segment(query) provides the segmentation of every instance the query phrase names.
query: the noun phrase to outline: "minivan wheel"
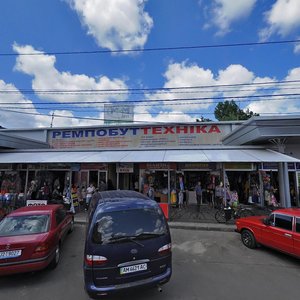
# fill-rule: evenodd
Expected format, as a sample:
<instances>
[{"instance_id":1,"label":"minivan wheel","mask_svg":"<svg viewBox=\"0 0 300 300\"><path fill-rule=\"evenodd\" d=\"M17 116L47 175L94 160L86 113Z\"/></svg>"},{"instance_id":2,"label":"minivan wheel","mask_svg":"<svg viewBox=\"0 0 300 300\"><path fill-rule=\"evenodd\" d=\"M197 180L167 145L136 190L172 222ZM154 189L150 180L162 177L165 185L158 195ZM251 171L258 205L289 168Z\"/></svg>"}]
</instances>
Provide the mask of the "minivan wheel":
<instances>
[{"instance_id":1,"label":"minivan wheel","mask_svg":"<svg viewBox=\"0 0 300 300\"><path fill-rule=\"evenodd\" d=\"M256 242L255 238L251 231L245 229L245 230L242 231L241 235L241 239L244 245L249 248L252 249L256 248L257 245Z\"/></svg>"},{"instance_id":2,"label":"minivan wheel","mask_svg":"<svg viewBox=\"0 0 300 300\"><path fill-rule=\"evenodd\" d=\"M56 268L60 260L60 245L59 243L56 247L55 252L55 254L49 266L51 268L49 269L53 269Z\"/></svg>"}]
</instances>

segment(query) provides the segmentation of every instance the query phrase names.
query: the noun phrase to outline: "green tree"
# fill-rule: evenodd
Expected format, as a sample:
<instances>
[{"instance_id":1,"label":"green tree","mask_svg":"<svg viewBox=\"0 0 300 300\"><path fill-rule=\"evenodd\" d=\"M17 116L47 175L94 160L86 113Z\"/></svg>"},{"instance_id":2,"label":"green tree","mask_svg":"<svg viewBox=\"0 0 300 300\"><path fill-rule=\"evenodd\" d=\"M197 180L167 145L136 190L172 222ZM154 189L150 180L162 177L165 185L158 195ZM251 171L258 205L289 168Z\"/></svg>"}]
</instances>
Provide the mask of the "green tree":
<instances>
[{"instance_id":1,"label":"green tree","mask_svg":"<svg viewBox=\"0 0 300 300\"><path fill-rule=\"evenodd\" d=\"M219 102L216 107L214 112L215 116L215 118L219 121L223 121L242 120L246 120L252 117L253 116L258 116L260 115L253 112L248 109L245 111L241 110L235 102L234 100L230 100L232 101Z\"/></svg>"}]
</instances>

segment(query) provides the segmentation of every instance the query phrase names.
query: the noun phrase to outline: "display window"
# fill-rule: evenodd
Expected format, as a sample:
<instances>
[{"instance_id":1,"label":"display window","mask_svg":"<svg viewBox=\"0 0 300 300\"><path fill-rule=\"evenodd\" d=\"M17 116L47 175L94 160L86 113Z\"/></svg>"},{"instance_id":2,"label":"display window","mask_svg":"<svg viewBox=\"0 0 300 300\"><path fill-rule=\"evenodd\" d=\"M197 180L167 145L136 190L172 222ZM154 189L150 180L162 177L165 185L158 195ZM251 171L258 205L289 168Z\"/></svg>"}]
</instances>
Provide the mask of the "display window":
<instances>
[{"instance_id":1,"label":"display window","mask_svg":"<svg viewBox=\"0 0 300 300\"><path fill-rule=\"evenodd\" d=\"M142 193L146 194L151 198L158 202L167 203L169 198L169 189L171 191L176 188L176 178L174 170L149 170L142 169L140 172L141 183Z\"/></svg>"}]
</instances>

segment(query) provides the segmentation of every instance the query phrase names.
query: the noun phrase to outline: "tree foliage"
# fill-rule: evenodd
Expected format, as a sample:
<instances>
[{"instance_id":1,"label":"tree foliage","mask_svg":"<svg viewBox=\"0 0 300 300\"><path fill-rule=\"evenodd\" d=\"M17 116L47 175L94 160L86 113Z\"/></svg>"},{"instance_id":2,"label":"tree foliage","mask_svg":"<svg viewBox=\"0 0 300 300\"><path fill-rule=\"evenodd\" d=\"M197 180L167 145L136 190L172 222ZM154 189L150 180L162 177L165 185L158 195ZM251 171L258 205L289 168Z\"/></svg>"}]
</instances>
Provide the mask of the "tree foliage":
<instances>
[{"instance_id":1,"label":"tree foliage","mask_svg":"<svg viewBox=\"0 0 300 300\"><path fill-rule=\"evenodd\" d=\"M248 109L245 111L239 108L237 104L236 104L234 100L230 100L232 101L219 102L216 107L214 112L215 116L215 118L219 121L225 121L242 120L246 120L252 117L253 116L258 116L260 115L253 112Z\"/></svg>"}]
</instances>

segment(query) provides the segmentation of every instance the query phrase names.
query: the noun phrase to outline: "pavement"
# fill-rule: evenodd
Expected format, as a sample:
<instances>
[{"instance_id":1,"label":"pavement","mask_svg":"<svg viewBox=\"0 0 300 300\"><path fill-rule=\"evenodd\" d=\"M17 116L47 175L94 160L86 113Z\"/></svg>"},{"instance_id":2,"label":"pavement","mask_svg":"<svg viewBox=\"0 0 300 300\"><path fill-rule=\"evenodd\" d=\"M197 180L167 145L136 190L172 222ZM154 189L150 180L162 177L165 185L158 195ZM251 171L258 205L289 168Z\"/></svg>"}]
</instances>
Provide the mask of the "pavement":
<instances>
[{"instance_id":1,"label":"pavement","mask_svg":"<svg viewBox=\"0 0 300 300\"><path fill-rule=\"evenodd\" d=\"M214 217L216 209L212 208L207 205L202 205L199 211L195 205L189 205L191 206L180 209L175 207L170 207L168 223L170 228L179 229L195 230L210 231L214 231L233 232L235 229L234 221L230 221L225 224L217 223ZM86 224L87 220L87 213L84 211L80 211L75 214L75 223L80 224Z\"/></svg>"}]
</instances>

